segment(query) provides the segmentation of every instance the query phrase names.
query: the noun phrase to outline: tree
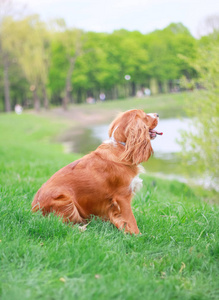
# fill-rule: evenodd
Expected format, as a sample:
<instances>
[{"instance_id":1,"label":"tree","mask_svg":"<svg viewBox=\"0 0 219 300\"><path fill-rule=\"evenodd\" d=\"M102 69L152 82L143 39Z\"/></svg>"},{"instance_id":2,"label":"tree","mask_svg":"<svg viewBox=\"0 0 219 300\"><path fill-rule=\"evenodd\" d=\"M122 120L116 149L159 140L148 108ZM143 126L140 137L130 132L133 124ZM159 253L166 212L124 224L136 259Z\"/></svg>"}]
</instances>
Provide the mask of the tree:
<instances>
[{"instance_id":1,"label":"tree","mask_svg":"<svg viewBox=\"0 0 219 300\"><path fill-rule=\"evenodd\" d=\"M118 61L116 62L112 59L111 55L114 50L112 45L109 40L109 35L104 33L97 33L89 32L84 34L84 47L82 55L78 58L75 69L75 72L72 80L75 88L79 90L82 86L85 89L87 96L97 94L99 94L101 90L109 91L119 80L118 73L119 72Z\"/></svg>"},{"instance_id":2,"label":"tree","mask_svg":"<svg viewBox=\"0 0 219 300\"><path fill-rule=\"evenodd\" d=\"M62 105L64 110L66 110L69 102L71 102L73 86L72 88L72 77L75 69L75 65L78 57L82 55L83 51L83 31L78 29L67 29L65 24L63 20L57 20L56 24L58 27L54 33L51 47L52 55L51 67L49 76L50 78L50 88L54 87L53 78L56 82L59 81L58 86L59 92L64 91L64 95L62 95ZM61 70L56 68L60 65ZM53 77L58 76L56 79Z\"/></svg>"},{"instance_id":3,"label":"tree","mask_svg":"<svg viewBox=\"0 0 219 300\"><path fill-rule=\"evenodd\" d=\"M19 64L22 69L29 84L30 90L33 94L34 109L38 112L40 108L39 89L41 86L45 95L46 91L46 86L48 75L48 60L49 58L47 54L48 42L48 36L46 36L46 28L44 23L40 21L39 17L36 15L25 18L21 20L15 21L11 18L7 18L4 23L8 30L7 47L9 49L13 52L17 59ZM44 102L47 107L47 104L44 100Z\"/></svg>"},{"instance_id":4,"label":"tree","mask_svg":"<svg viewBox=\"0 0 219 300\"><path fill-rule=\"evenodd\" d=\"M4 91L4 95L5 109L6 113L11 111L10 90L9 69L9 51L5 45L5 40L7 40L7 28L4 28L3 25L4 20L12 10L12 1L8 0L2 0L0 8L0 58L2 62L3 68Z\"/></svg>"},{"instance_id":5,"label":"tree","mask_svg":"<svg viewBox=\"0 0 219 300\"><path fill-rule=\"evenodd\" d=\"M0 65L3 69L4 95L4 101L5 111L8 112L11 110L11 88L10 90L11 83L11 79L13 72L10 72L11 68L13 68L14 62L16 59L14 55L14 48L10 48L10 41L14 31L11 31L10 22L7 21L13 16L17 18L22 16L25 10L25 6L14 2L13 0L1 0L0 3Z\"/></svg>"},{"instance_id":6,"label":"tree","mask_svg":"<svg viewBox=\"0 0 219 300\"><path fill-rule=\"evenodd\" d=\"M37 111L41 107L40 98L44 97L44 107L48 108L48 92L52 102L58 104L62 103L63 108L67 109L68 103L77 99L77 103L90 95L98 97L101 91L106 93L108 99L135 95L137 88L148 86L149 82L159 87L160 92L174 81L184 75L188 78L196 77L196 70L182 57L187 56L194 62L196 55L197 41L192 37L187 28L180 23L176 24L171 24L163 30L158 30L150 34L144 35L137 31L117 30L110 34L104 33L87 32L77 29L67 29L63 20L55 20L52 25L42 22L38 15L17 19L10 17L4 18L0 28L0 42L2 58L1 63L4 70L0 76L5 83L6 107L8 109L10 102L9 96L13 96L12 103L22 94L28 96L32 93L34 106ZM12 68L19 70L18 75L19 80L13 75ZM130 75L129 82L124 79L125 75ZM208 43L207 38L202 40L203 45ZM13 85L13 91L8 88ZM22 88L18 85L22 81ZM3 93L0 91L1 99Z\"/></svg>"},{"instance_id":7,"label":"tree","mask_svg":"<svg viewBox=\"0 0 219 300\"><path fill-rule=\"evenodd\" d=\"M195 38L193 38L187 28L180 23L173 23L169 25L169 26L162 30L157 30L145 36L145 48L147 49L149 58L148 69L149 67L149 77L154 78L161 84L165 82L165 81L169 81L170 89L173 80L179 79L182 75L189 77L194 75L194 71L191 67L180 55L185 55L190 58L194 59L196 55L196 49L197 47Z\"/></svg>"},{"instance_id":8,"label":"tree","mask_svg":"<svg viewBox=\"0 0 219 300\"><path fill-rule=\"evenodd\" d=\"M128 33L122 40L120 45L121 57L121 66L123 73L122 79L126 74L130 75L131 93L132 97L136 95L136 84L144 84L146 80L148 73L148 54L147 50L143 46L143 35L136 31Z\"/></svg>"},{"instance_id":9,"label":"tree","mask_svg":"<svg viewBox=\"0 0 219 300\"><path fill-rule=\"evenodd\" d=\"M0 41L0 54L3 64L3 70L4 88L4 94L5 106L5 110L6 112L10 112L11 110L10 90L9 72L9 58L8 51L7 53L3 47L1 39Z\"/></svg>"},{"instance_id":10,"label":"tree","mask_svg":"<svg viewBox=\"0 0 219 300\"><path fill-rule=\"evenodd\" d=\"M195 90L192 99L188 104L186 109L188 116L192 118L193 129L192 131L183 133L182 148L183 149L182 156L184 164L188 165L189 163L193 165L196 171L203 176L207 176L218 183L219 177L218 169L219 161L218 151L219 147L219 103L218 99L219 95L219 41L213 37L210 43L203 46L200 41L200 47L195 62L190 62L193 68L195 68L199 76L196 81L196 85L200 86L204 88L201 93L197 90Z\"/></svg>"}]
</instances>

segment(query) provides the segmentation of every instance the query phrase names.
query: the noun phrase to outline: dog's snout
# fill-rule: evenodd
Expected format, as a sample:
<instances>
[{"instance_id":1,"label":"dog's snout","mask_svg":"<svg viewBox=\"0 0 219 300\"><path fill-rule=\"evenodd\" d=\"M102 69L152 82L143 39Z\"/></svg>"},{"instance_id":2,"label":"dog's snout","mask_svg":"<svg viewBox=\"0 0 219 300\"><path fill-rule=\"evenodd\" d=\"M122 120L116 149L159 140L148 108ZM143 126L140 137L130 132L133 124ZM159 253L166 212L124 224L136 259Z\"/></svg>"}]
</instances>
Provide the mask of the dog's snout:
<instances>
[{"instance_id":1,"label":"dog's snout","mask_svg":"<svg viewBox=\"0 0 219 300\"><path fill-rule=\"evenodd\" d=\"M159 114L157 114L156 115L159 119Z\"/></svg>"}]
</instances>

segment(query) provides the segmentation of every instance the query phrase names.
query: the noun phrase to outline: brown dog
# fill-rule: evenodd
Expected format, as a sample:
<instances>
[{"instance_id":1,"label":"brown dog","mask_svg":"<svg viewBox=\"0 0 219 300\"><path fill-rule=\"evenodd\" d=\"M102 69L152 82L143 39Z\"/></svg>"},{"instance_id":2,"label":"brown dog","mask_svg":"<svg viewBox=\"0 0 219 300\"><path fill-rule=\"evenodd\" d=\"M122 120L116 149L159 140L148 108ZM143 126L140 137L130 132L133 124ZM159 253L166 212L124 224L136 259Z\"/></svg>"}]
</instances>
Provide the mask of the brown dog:
<instances>
[{"instance_id":1,"label":"brown dog","mask_svg":"<svg viewBox=\"0 0 219 300\"><path fill-rule=\"evenodd\" d=\"M36 211L40 209L44 215L52 212L61 217L66 221L74 223L85 223L93 215L98 216L104 220L108 220L120 229L124 228L126 232L138 234L139 230L131 208L131 201L134 192L142 186L142 181L138 176L141 170L139 166L140 163L148 160L153 151L151 144L151 139L155 138L157 134L161 134L154 130L158 123L158 114L147 114L140 110L130 110L119 115L111 124L109 130L109 135L110 139L101 144L96 150L76 161L64 167L53 175L38 191L32 203L32 210Z\"/></svg>"}]
</instances>

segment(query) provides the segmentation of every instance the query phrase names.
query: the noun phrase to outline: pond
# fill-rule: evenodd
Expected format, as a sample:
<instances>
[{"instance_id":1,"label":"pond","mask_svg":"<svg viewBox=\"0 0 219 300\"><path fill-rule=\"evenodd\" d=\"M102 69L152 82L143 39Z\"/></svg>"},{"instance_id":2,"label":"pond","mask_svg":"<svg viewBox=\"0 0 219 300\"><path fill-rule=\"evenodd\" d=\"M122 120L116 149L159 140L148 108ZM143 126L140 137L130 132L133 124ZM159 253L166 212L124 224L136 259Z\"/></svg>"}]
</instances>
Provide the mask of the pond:
<instances>
[{"instance_id":1,"label":"pond","mask_svg":"<svg viewBox=\"0 0 219 300\"><path fill-rule=\"evenodd\" d=\"M152 146L154 151L154 155L146 162L143 165L147 173L161 177L178 180L182 182L186 182L187 181L182 174L182 166L180 163L180 159L177 154L181 151L181 147L177 141L181 141L181 131L187 131L189 128L190 120L185 118L181 119L168 119L160 120L158 125L156 128L157 131L163 132L163 136L157 136L155 140L152 141ZM108 125L100 125L92 127L92 135L94 139L98 139L102 142L108 138Z\"/></svg>"},{"instance_id":2,"label":"pond","mask_svg":"<svg viewBox=\"0 0 219 300\"><path fill-rule=\"evenodd\" d=\"M183 119L168 119L160 120L156 130L163 132L163 136L157 136L157 138L152 141L152 146L154 150L154 157L165 159L170 159L174 153L180 152L181 148L177 141L181 139L180 131L185 130L186 132L189 128L190 120L185 118ZM98 125L100 126L95 126L91 128L92 130L92 134L95 139L99 139L101 142L108 139L108 125Z\"/></svg>"},{"instance_id":3,"label":"pond","mask_svg":"<svg viewBox=\"0 0 219 300\"><path fill-rule=\"evenodd\" d=\"M152 141L152 146L154 150L154 155L147 162L143 164L145 168L147 173L155 175L164 176L171 179L174 178L181 181L186 181L182 175L182 168L179 159L177 155L180 151L180 147L176 140L180 140L180 130L188 130L189 126L189 119L165 119L160 121L156 129L159 131L163 132L163 136L157 136L157 138ZM83 154L86 154L93 150L95 150L104 140L108 139L108 125L99 125L88 128L83 128L73 129L67 133L64 142L66 152L75 152Z\"/></svg>"},{"instance_id":4,"label":"pond","mask_svg":"<svg viewBox=\"0 0 219 300\"><path fill-rule=\"evenodd\" d=\"M163 132L163 136L157 136L155 140L152 141L152 146L154 150L154 154L148 161L143 164L147 174L167 179L175 179L182 182L186 182L198 184L206 188L212 187L217 190L219 190L219 188L208 175L201 179L194 176L195 165L191 165L187 170L187 174L185 174L179 154L181 150L179 143L177 141L181 141L181 131L186 131L191 130L191 121L185 118L179 119L172 118L174 119L161 119L157 127L156 126L157 131ZM108 139L108 130L109 124L105 125L98 125L87 128L75 128L68 131L60 140L65 145L65 152L72 152L86 154L94 150L104 141Z\"/></svg>"}]
</instances>

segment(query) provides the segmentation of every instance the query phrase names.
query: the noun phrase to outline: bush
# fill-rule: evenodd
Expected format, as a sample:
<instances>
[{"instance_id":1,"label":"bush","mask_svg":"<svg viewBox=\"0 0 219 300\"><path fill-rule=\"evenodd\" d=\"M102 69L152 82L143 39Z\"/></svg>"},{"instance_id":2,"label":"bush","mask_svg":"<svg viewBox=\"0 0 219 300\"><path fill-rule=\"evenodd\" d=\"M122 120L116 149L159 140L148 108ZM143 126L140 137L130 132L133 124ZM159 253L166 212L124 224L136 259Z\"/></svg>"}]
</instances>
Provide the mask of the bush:
<instances>
[{"instance_id":1,"label":"bush","mask_svg":"<svg viewBox=\"0 0 219 300\"><path fill-rule=\"evenodd\" d=\"M193 95L193 96L187 104L185 109L187 114L191 119L192 126L190 131L181 133L183 138L181 143L183 151L181 155L183 159L183 163L186 167L191 163L194 167L195 171L202 176L207 176L217 184L219 177L218 171L219 159L218 153L219 145L219 100L218 102L219 94L219 43L217 40L213 40L205 46L200 47L198 58L193 66L197 71L199 76L195 83L196 87L202 88L202 90L195 89Z\"/></svg>"}]
</instances>

